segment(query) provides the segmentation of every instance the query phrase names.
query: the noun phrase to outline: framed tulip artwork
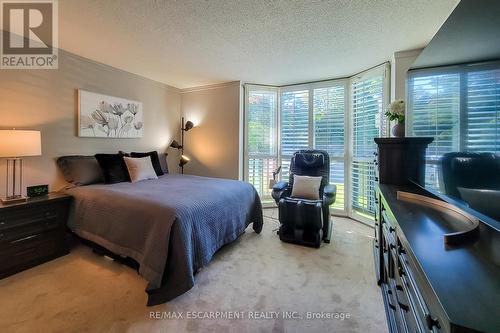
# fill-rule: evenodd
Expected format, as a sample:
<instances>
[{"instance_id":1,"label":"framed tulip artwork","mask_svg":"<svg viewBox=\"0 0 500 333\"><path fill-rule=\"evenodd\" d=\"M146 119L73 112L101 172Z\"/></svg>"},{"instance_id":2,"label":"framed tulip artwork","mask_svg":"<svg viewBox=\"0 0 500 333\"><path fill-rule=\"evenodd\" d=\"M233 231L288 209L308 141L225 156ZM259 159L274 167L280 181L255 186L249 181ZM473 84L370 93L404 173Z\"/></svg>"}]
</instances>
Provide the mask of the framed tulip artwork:
<instances>
[{"instance_id":1,"label":"framed tulip artwork","mask_svg":"<svg viewBox=\"0 0 500 333\"><path fill-rule=\"evenodd\" d=\"M79 89L78 92L78 137L85 137L108 138L141 138L143 134L143 106L141 102L95 93Z\"/></svg>"}]
</instances>

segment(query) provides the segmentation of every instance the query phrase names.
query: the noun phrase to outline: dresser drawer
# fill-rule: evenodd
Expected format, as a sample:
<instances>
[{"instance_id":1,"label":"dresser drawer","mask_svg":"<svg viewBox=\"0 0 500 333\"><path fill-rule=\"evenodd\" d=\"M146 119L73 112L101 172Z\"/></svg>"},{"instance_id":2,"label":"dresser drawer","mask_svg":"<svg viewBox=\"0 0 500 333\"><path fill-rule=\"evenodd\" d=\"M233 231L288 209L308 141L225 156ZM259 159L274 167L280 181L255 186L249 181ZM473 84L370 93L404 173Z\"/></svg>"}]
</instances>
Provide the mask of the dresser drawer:
<instances>
[{"instance_id":1,"label":"dresser drawer","mask_svg":"<svg viewBox=\"0 0 500 333\"><path fill-rule=\"evenodd\" d=\"M400 262L401 266L399 272L399 278L401 282L402 290L404 291L410 307L413 313L415 321L422 329L428 332L440 332L440 320L433 314L431 314L429 307L419 290L413 273L408 260L404 252L399 254Z\"/></svg>"},{"instance_id":2,"label":"dresser drawer","mask_svg":"<svg viewBox=\"0 0 500 333\"><path fill-rule=\"evenodd\" d=\"M66 221L72 197L62 194L50 192L47 196L28 199L24 202L8 205L0 204L0 279L61 256L70 252L66 243Z\"/></svg>"},{"instance_id":3,"label":"dresser drawer","mask_svg":"<svg viewBox=\"0 0 500 333\"><path fill-rule=\"evenodd\" d=\"M54 217L52 218L36 220L32 220L28 223L20 224L16 224L16 226L0 230L0 249L5 246L10 244L14 244L25 237L56 229L62 229L60 224L57 219Z\"/></svg>"},{"instance_id":4,"label":"dresser drawer","mask_svg":"<svg viewBox=\"0 0 500 333\"><path fill-rule=\"evenodd\" d=\"M0 232L4 230L12 228L21 227L42 222L46 220L55 219L58 217L58 205L51 205L49 206L43 205L38 207L31 207L30 209L20 210L7 210L3 212L0 212Z\"/></svg>"},{"instance_id":5,"label":"dresser drawer","mask_svg":"<svg viewBox=\"0 0 500 333\"><path fill-rule=\"evenodd\" d=\"M56 256L67 253L64 230L55 230L54 231L44 232L24 237L10 243L9 247L0 248L0 278L6 276L23 269L31 263L36 264L52 259Z\"/></svg>"}]
</instances>

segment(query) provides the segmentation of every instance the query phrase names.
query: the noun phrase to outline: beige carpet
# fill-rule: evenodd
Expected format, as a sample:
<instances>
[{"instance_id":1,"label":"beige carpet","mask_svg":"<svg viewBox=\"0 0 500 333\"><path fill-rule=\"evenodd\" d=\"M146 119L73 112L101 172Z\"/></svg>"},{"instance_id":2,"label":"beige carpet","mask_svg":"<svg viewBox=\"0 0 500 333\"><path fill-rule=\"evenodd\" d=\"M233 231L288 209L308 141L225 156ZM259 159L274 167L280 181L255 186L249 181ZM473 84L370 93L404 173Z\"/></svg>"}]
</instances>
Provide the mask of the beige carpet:
<instances>
[{"instance_id":1,"label":"beige carpet","mask_svg":"<svg viewBox=\"0 0 500 333\"><path fill-rule=\"evenodd\" d=\"M263 233L257 236L251 228L234 243L221 250L210 264L196 275L196 287L169 303L153 307L146 307L145 281L131 269L103 257L95 256L86 246L79 246L66 256L0 281L0 332L93 332L344 332L387 332L381 296L375 282L371 245L372 229L348 219L336 218L332 244L325 244L318 250L282 243L273 231L279 224L268 215L275 215L276 210L264 210L267 216ZM210 316L240 316L240 319L187 319L187 315ZM307 312L312 312L333 318L308 319ZM151 310L157 313L165 319L151 319ZM182 312L182 318L173 319L175 313Z\"/></svg>"}]
</instances>

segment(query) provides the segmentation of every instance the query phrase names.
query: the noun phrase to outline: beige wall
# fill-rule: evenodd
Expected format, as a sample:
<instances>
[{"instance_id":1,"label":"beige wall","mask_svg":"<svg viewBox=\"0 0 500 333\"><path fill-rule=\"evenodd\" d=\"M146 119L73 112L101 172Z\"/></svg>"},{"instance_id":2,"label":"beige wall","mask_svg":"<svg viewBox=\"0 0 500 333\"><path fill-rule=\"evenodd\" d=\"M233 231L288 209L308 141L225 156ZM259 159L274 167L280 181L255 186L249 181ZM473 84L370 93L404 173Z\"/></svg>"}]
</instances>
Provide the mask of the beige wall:
<instances>
[{"instance_id":1,"label":"beige wall","mask_svg":"<svg viewBox=\"0 0 500 333\"><path fill-rule=\"evenodd\" d=\"M406 86L407 72L418 56L422 51L422 49L415 49L417 50L412 50L396 52L393 56L391 62L391 101L399 99L406 100Z\"/></svg>"},{"instance_id":2,"label":"beige wall","mask_svg":"<svg viewBox=\"0 0 500 333\"><path fill-rule=\"evenodd\" d=\"M42 132L42 157L25 157L25 185L42 184L50 184L52 191L66 185L55 165L55 158L62 155L77 154L113 153L119 150L129 151L134 150L144 151L153 149L164 151L173 137L178 136L180 113L180 90L145 78L60 51L59 70L0 70L0 129L36 129ZM77 88L100 93L139 101L143 102L144 118L144 130L142 139L98 139L77 137ZM0 193L4 193L5 183L5 159L0 159ZM177 152L169 151L169 165L173 172L177 171L175 165L178 158Z\"/></svg>"},{"instance_id":3,"label":"beige wall","mask_svg":"<svg viewBox=\"0 0 500 333\"><path fill-rule=\"evenodd\" d=\"M185 167L185 174L191 174L212 177L238 179L239 175L239 151L240 103L241 83L238 81L220 85L203 87L183 90L181 96L182 113L186 119L194 122L196 127L185 134L185 153L191 160Z\"/></svg>"}]
</instances>

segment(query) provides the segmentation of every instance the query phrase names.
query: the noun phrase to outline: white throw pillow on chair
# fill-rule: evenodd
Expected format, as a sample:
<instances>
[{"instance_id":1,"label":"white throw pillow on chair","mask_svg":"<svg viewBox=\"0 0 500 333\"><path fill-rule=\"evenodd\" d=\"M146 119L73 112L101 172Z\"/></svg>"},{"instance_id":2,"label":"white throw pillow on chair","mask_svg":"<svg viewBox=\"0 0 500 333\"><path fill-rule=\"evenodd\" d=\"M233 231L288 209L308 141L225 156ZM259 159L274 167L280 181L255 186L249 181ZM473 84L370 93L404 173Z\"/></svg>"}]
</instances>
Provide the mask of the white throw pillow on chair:
<instances>
[{"instance_id":1,"label":"white throw pillow on chair","mask_svg":"<svg viewBox=\"0 0 500 333\"><path fill-rule=\"evenodd\" d=\"M130 178L132 183L138 182L142 180L154 179L158 179L158 178L152 164L150 155L145 157L138 158L124 157L124 160L128 170Z\"/></svg>"},{"instance_id":2,"label":"white throw pillow on chair","mask_svg":"<svg viewBox=\"0 0 500 333\"><path fill-rule=\"evenodd\" d=\"M294 175L294 179L291 196L295 198L299 198L313 200L319 200L319 191L321 183L322 177L320 176L317 177L307 176Z\"/></svg>"}]
</instances>

